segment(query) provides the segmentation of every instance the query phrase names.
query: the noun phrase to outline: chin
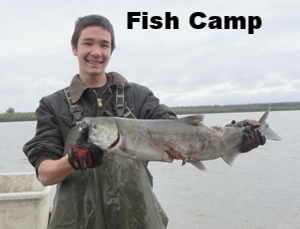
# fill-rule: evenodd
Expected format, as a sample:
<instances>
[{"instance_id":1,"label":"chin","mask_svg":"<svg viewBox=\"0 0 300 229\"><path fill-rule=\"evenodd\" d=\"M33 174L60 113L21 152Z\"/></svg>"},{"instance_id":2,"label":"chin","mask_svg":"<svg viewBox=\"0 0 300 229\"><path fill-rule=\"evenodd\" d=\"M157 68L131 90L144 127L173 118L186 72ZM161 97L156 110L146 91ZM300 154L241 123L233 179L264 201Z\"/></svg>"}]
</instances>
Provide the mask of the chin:
<instances>
[{"instance_id":1,"label":"chin","mask_svg":"<svg viewBox=\"0 0 300 229\"><path fill-rule=\"evenodd\" d=\"M104 71L89 71L88 74L89 75L93 77L98 77L100 74L101 76Z\"/></svg>"}]
</instances>

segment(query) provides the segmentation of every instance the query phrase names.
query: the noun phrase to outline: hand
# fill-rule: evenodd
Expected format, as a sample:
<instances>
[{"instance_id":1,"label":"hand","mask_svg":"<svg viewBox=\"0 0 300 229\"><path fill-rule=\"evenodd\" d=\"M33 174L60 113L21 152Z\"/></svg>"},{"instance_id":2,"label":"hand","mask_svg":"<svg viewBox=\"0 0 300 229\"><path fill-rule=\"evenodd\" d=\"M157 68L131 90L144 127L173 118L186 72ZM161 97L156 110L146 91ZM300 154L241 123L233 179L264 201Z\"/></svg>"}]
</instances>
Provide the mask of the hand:
<instances>
[{"instance_id":1,"label":"hand","mask_svg":"<svg viewBox=\"0 0 300 229\"><path fill-rule=\"evenodd\" d=\"M225 125L225 127L243 127L250 126L254 128L256 128L260 126L260 123L259 123L255 120L246 119L238 122L237 122L234 120L232 120L230 124Z\"/></svg>"},{"instance_id":2,"label":"hand","mask_svg":"<svg viewBox=\"0 0 300 229\"><path fill-rule=\"evenodd\" d=\"M262 134L260 130L256 129L256 131L252 126L249 126L245 127L243 135L243 142L240 149L241 153L249 152L250 151L255 148L256 148L260 145L264 145L266 143L266 139L264 135Z\"/></svg>"},{"instance_id":3,"label":"hand","mask_svg":"<svg viewBox=\"0 0 300 229\"><path fill-rule=\"evenodd\" d=\"M71 144L69 148L68 157L68 161L72 167L76 170L81 169L81 170L89 168L94 168L102 164L103 152L99 147L94 144L90 142L88 142L88 136L89 128L90 127L86 126L81 130L81 132L79 136L74 143Z\"/></svg>"}]
</instances>

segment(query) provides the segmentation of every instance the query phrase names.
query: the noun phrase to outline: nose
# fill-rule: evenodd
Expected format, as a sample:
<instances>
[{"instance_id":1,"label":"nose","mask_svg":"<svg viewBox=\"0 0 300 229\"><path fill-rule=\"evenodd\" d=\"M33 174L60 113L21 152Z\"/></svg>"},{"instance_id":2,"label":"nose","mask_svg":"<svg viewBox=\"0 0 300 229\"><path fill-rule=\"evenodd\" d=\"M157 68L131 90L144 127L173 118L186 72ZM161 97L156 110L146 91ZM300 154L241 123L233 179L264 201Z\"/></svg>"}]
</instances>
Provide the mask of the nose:
<instances>
[{"instance_id":1,"label":"nose","mask_svg":"<svg viewBox=\"0 0 300 229\"><path fill-rule=\"evenodd\" d=\"M98 57L102 56L101 48L97 46L94 46L90 53L93 57Z\"/></svg>"}]
</instances>

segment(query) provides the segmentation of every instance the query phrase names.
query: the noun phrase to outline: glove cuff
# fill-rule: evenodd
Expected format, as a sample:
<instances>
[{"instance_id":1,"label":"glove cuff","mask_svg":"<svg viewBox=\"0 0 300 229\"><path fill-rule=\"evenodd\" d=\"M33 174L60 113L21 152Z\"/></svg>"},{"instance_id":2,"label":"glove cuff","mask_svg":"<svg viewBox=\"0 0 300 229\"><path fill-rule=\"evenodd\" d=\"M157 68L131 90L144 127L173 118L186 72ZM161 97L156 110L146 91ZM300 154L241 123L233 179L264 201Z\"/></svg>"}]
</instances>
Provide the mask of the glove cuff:
<instances>
[{"instance_id":1,"label":"glove cuff","mask_svg":"<svg viewBox=\"0 0 300 229\"><path fill-rule=\"evenodd\" d=\"M72 145L71 145L68 150L68 161L71 166L76 170L79 170L80 169L77 155L73 152L72 147Z\"/></svg>"}]
</instances>

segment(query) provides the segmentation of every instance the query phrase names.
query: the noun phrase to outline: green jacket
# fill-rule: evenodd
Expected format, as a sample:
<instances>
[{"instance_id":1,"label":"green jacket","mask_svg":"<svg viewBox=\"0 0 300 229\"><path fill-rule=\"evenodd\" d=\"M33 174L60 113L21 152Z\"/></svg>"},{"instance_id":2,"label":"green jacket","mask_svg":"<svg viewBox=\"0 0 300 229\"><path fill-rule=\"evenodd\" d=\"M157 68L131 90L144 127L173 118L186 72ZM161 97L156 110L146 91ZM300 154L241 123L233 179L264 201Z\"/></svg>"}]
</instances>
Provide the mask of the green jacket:
<instances>
[{"instance_id":1,"label":"green jacket","mask_svg":"<svg viewBox=\"0 0 300 229\"><path fill-rule=\"evenodd\" d=\"M94 169L89 169L82 171L75 171L62 182L57 185L57 190L53 205L53 210L48 228L81 229L112 229L116 228L140 229L158 229L166 227L168 219L153 193L148 169L143 162L130 160L116 155L105 154L102 165ZM108 83L106 89L100 92L86 86L79 80L78 75L74 76L69 88L72 102L82 106L83 110L82 117L107 116L117 116L114 106L116 99L116 86L118 82L125 82L125 101L136 118L141 119L149 119L176 118L176 116L167 106L160 104L158 100L148 88L134 83L130 83L117 72L107 73ZM36 135L28 142L24 146L23 150L32 165L37 169L40 163L46 159L59 159L66 153L65 146L68 135L73 125L73 118L70 113L70 108L63 89L41 99L40 104L36 111L37 121ZM103 107L98 107L97 98L101 98Z\"/></svg>"}]
</instances>

